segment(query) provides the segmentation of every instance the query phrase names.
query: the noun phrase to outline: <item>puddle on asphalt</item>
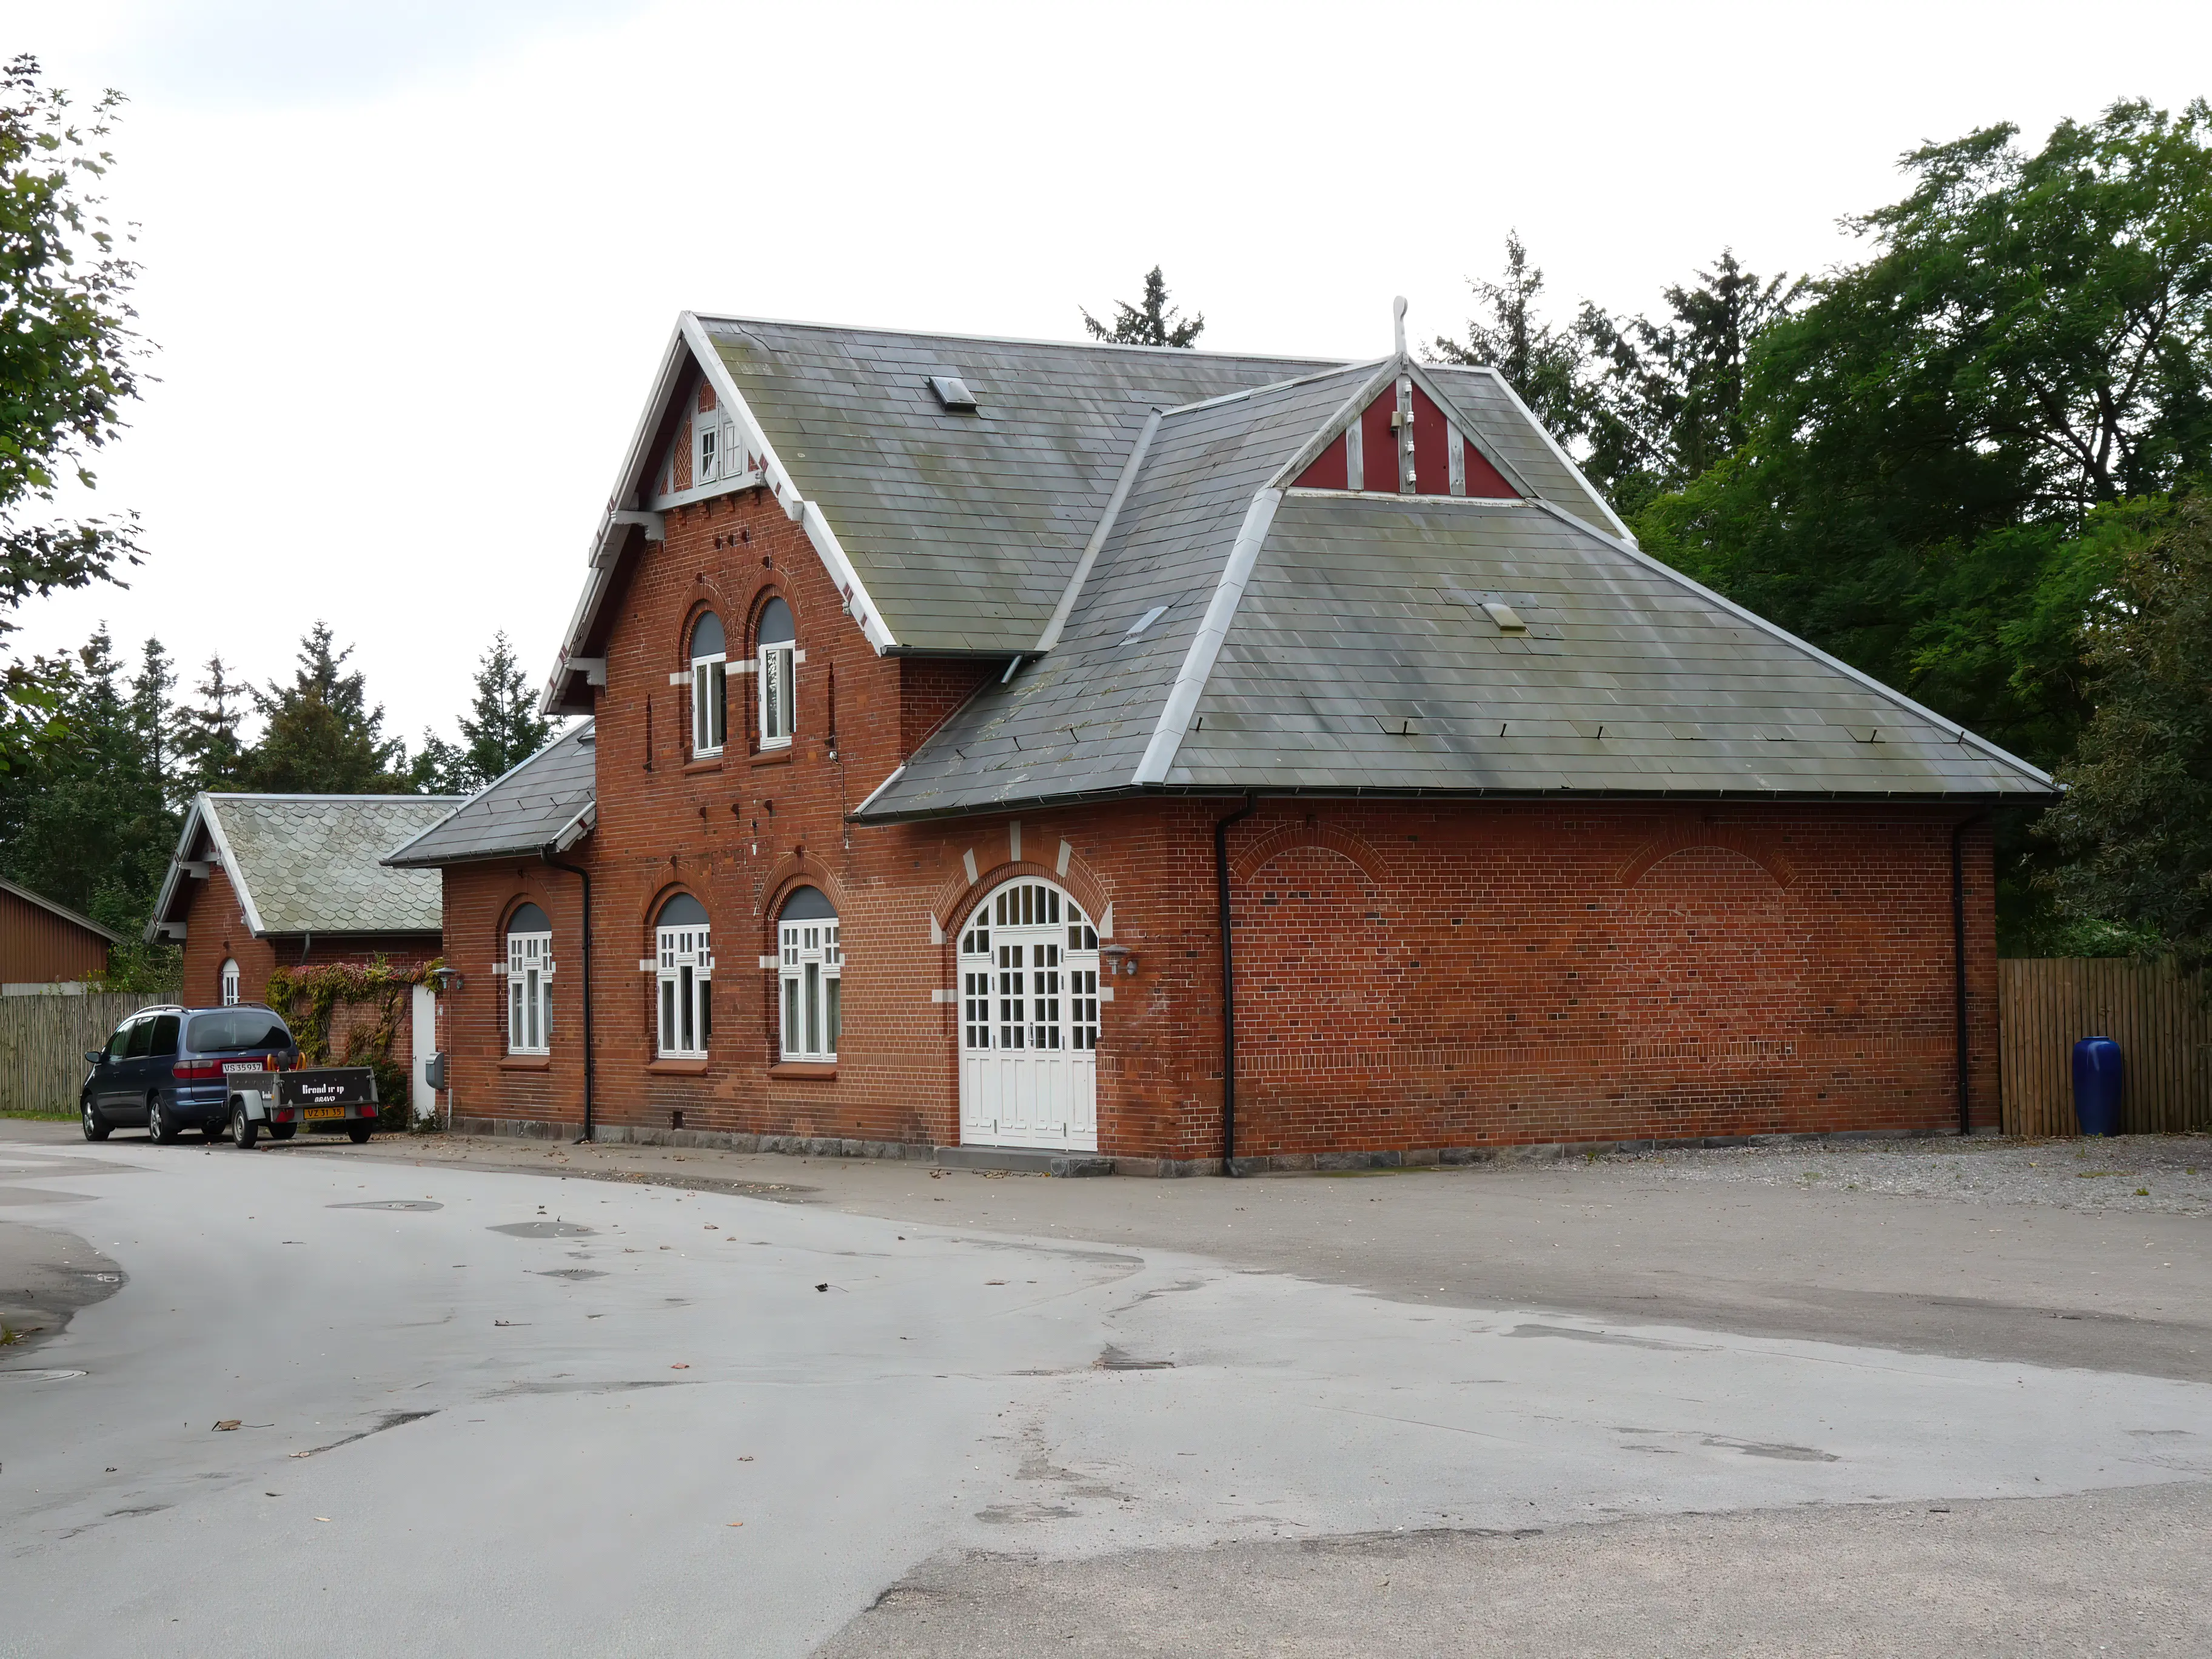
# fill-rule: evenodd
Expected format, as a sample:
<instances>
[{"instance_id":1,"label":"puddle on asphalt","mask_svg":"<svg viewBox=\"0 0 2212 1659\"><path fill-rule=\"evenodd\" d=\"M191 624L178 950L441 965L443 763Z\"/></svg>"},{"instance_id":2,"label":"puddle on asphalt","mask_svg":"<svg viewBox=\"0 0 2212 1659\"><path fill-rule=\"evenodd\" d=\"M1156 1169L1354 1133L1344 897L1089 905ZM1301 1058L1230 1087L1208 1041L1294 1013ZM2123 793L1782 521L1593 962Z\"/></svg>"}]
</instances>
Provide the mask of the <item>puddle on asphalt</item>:
<instances>
[{"instance_id":1,"label":"puddle on asphalt","mask_svg":"<svg viewBox=\"0 0 2212 1659\"><path fill-rule=\"evenodd\" d=\"M393 1200L336 1203L325 1207L386 1211L419 1212L438 1211L445 1206L440 1202L425 1200Z\"/></svg>"},{"instance_id":2,"label":"puddle on asphalt","mask_svg":"<svg viewBox=\"0 0 2212 1659\"><path fill-rule=\"evenodd\" d=\"M538 1276L545 1276L573 1281L583 1281L605 1276L603 1271L581 1268L570 1268L554 1270L535 1270Z\"/></svg>"},{"instance_id":3,"label":"puddle on asphalt","mask_svg":"<svg viewBox=\"0 0 2212 1659\"><path fill-rule=\"evenodd\" d=\"M582 1224L557 1220L535 1220L527 1222L494 1225L488 1230L518 1237L561 1238L593 1236L596 1231Z\"/></svg>"}]
</instances>

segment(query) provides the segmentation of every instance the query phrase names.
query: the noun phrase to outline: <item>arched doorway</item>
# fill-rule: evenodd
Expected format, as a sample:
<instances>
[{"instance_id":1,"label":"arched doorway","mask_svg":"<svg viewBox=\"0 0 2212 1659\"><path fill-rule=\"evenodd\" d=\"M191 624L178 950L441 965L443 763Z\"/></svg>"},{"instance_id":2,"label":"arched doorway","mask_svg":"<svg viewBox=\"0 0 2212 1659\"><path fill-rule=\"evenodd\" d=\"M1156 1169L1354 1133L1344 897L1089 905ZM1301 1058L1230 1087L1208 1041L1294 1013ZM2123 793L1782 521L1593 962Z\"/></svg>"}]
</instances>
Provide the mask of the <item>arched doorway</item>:
<instances>
[{"instance_id":1,"label":"arched doorway","mask_svg":"<svg viewBox=\"0 0 2212 1659\"><path fill-rule=\"evenodd\" d=\"M1099 1038L1098 940L1095 923L1065 891L1043 880L1024 878L1006 883L987 896L963 925L959 937L962 1142L1090 1152L1097 1150L1096 1052Z\"/></svg>"}]
</instances>

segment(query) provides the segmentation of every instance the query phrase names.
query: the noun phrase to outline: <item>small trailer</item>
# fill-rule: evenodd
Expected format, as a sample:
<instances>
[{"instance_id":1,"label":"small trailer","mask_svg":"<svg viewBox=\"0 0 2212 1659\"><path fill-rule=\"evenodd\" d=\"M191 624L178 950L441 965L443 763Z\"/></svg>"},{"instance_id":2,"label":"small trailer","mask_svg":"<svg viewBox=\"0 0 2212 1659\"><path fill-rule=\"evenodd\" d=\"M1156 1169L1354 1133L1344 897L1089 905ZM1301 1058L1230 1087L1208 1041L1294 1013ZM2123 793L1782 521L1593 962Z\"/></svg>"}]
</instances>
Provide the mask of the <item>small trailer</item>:
<instances>
[{"instance_id":1,"label":"small trailer","mask_svg":"<svg viewBox=\"0 0 2212 1659\"><path fill-rule=\"evenodd\" d=\"M343 1130L356 1145L368 1141L380 1115L374 1077L368 1066L338 1066L285 1071L245 1068L228 1072L232 1139L240 1149L252 1149L263 1129L276 1139L289 1139L301 1127L313 1131Z\"/></svg>"}]
</instances>

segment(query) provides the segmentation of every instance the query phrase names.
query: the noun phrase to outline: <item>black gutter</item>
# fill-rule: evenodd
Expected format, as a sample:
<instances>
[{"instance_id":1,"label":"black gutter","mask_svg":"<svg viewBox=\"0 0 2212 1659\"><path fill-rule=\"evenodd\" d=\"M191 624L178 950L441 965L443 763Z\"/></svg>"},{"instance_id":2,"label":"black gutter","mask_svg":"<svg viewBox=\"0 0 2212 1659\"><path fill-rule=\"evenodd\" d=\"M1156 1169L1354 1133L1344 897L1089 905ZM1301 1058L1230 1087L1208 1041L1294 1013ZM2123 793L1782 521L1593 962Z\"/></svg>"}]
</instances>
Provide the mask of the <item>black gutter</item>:
<instances>
[{"instance_id":1,"label":"black gutter","mask_svg":"<svg viewBox=\"0 0 2212 1659\"><path fill-rule=\"evenodd\" d=\"M1954 826L1950 842L1954 944L1955 1084L1959 1105L1959 1133L1963 1137L1971 1135L1971 1073L1969 1045L1963 838L1967 830L1987 820L1990 814L1983 811L1961 820Z\"/></svg>"},{"instance_id":2,"label":"black gutter","mask_svg":"<svg viewBox=\"0 0 2212 1659\"><path fill-rule=\"evenodd\" d=\"M1978 792L1864 792L1602 789L1371 788L1358 787L1305 787L1269 784L1267 796L1320 801L1399 802L1606 802L1749 805L1824 805L1875 806L1983 805L1993 807L2048 805L2062 798L2058 791ZM853 810L848 822L888 826L1133 800L1218 798L1239 793L1231 786L1162 784L1079 790L890 812Z\"/></svg>"},{"instance_id":3,"label":"black gutter","mask_svg":"<svg viewBox=\"0 0 2212 1659\"><path fill-rule=\"evenodd\" d=\"M539 849L540 859L549 867L576 875L581 882L582 915L582 986L584 1064L584 1126L578 1145L594 1139L594 1062L592 1036L591 877L583 866L559 862L552 855L553 847L550 844Z\"/></svg>"},{"instance_id":4,"label":"black gutter","mask_svg":"<svg viewBox=\"0 0 2212 1659\"><path fill-rule=\"evenodd\" d=\"M1248 792L1243 808L1216 821L1214 827L1215 869L1220 935L1224 1030L1223 1035L1223 1175L1234 1178L1237 1174L1235 1161L1235 1104L1236 1061L1231 903L1226 849L1228 827L1251 816L1256 809L1256 796Z\"/></svg>"}]
</instances>

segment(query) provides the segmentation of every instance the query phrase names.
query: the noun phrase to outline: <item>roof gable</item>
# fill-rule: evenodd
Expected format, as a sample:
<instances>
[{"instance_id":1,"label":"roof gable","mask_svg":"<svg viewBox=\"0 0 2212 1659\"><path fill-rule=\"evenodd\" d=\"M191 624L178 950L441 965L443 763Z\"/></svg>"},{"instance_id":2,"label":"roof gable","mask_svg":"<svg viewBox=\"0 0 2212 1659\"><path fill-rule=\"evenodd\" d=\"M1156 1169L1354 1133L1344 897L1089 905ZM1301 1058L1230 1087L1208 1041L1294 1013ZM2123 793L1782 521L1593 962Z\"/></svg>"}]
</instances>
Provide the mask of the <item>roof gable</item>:
<instances>
[{"instance_id":1,"label":"roof gable","mask_svg":"<svg viewBox=\"0 0 2212 1659\"><path fill-rule=\"evenodd\" d=\"M387 854L382 862L395 869L428 869L483 859L563 852L589 833L595 822L595 726L589 722L562 735Z\"/></svg>"},{"instance_id":2,"label":"roof gable","mask_svg":"<svg viewBox=\"0 0 2212 1659\"><path fill-rule=\"evenodd\" d=\"M1389 384L1376 391L1361 409L1340 420L1319 452L1291 480L1295 488L1413 495L1519 498L1533 493L1508 477L1508 465L1493 457L1489 446L1466 418L1443 404L1427 380L1409 362L1401 362Z\"/></svg>"},{"instance_id":3,"label":"roof gable","mask_svg":"<svg viewBox=\"0 0 2212 1659\"><path fill-rule=\"evenodd\" d=\"M252 934L437 933L442 932L442 888L434 873L386 869L382 855L447 813L460 798L437 796L331 796L203 793L194 798L156 902L149 938L183 920L195 866L221 864Z\"/></svg>"}]
</instances>

